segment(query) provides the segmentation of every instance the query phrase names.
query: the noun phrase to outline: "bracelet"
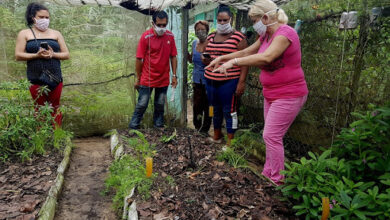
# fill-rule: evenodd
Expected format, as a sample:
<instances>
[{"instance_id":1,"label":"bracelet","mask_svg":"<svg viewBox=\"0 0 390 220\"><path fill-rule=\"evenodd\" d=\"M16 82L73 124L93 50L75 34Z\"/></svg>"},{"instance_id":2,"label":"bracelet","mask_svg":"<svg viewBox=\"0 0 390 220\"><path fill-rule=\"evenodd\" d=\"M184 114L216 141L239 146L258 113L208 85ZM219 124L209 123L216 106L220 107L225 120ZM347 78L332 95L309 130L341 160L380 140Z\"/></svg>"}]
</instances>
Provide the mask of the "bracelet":
<instances>
[{"instance_id":1,"label":"bracelet","mask_svg":"<svg viewBox=\"0 0 390 220\"><path fill-rule=\"evenodd\" d=\"M237 58L234 58L234 63L237 67L238 65L238 63Z\"/></svg>"},{"instance_id":2,"label":"bracelet","mask_svg":"<svg viewBox=\"0 0 390 220\"><path fill-rule=\"evenodd\" d=\"M176 73L175 75L173 75L171 76L177 78L177 77Z\"/></svg>"}]
</instances>

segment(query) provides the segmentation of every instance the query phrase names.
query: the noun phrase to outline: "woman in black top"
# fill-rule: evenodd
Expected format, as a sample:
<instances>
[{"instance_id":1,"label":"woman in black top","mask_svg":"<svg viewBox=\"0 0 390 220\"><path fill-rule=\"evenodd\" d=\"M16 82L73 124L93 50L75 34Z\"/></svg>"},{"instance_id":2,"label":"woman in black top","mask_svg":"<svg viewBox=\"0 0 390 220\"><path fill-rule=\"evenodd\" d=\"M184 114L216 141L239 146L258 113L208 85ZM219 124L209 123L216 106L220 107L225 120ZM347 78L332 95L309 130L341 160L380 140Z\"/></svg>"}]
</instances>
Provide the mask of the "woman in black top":
<instances>
[{"instance_id":1,"label":"woman in black top","mask_svg":"<svg viewBox=\"0 0 390 220\"><path fill-rule=\"evenodd\" d=\"M40 105L44 105L47 101L53 109L52 117L55 117L56 126L61 126L62 115L58 110L60 103L60 98L62 90L62 76L60 60L64 60L69 59L69 52L62 35L60 32L49 28L50 18L50 13L46 7L38 3L30 3L27 7L25 19L29 28L21 31L18 35L16 43L15 54L16 60L21 61L27 61L27 77L31 84L30 88L30 92L36 104L36 109L37 111ZM41 76L43 72L50 73L50 79L55 78L54 86L51 82L49 85L45 79L49 78ZM41 86L49 86L49 91L45 93L39 92Z\"/></svg>"}]
</instances>

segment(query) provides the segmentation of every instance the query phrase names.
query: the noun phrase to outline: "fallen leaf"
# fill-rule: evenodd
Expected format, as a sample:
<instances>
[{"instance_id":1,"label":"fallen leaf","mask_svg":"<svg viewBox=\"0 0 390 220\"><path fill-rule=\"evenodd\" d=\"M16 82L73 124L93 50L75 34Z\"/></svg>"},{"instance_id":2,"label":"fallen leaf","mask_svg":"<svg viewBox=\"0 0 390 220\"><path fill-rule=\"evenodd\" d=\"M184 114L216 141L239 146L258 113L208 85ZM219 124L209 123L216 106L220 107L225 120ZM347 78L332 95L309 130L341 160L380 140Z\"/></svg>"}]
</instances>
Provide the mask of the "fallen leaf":
<instances>
[{"instance_id":1,"label":"fallen leaf","mask_svg":"<svg viewBox=\"0 0 390 220\"><path fill-rule=\"evenodd\" d=\"M30 212L32 212L35 208L37 204L39 204L40 201L39 200L35 200L35 201L24 204L20 209L20 211L25 213Z\"/></svg>"},{"instance_id":2,"label":"fallen leaf","mask_svg":"<svg viewBox=\"0 0 390 220\"><path fill-rule=\"evenodd\" d=\"M3 183L4 183L8 180L7 179L5 176L1 176L0 178L0 182Z\"/></svg>"},{"instance_id":3,"label":"fallen leaf","mask_svg":"<svg viewBox=\"0 0 390 220\"><path fill-rule=\"evenodd\" d=\"M193 180L194 180L196 176L200 174L200 172L198 171L196 172L195 172L189 175L189 178Z\"/></svg>"},{"instance_id":4,"label":"fallen leaf","mask_svg":"<svg viewBox=\"0 0 390 220\"><path fill-rule=\"evenodd\" d=\"M209 208L209 206L204 202L203 201L202 206L204 210L208 210Z\"/></svg>"},{"instance_id":5,"label":"fallen leaf","mask_svg":"<svg viewBox=\"0 0 390 220\"><path fill-rule=\"evenodd\" d=\"M239 213L237 214L237 218L241 218L240 219L244 217L249 211L245 210L246 209L241 209Z\"/></svg>"},{"instance_id":6,"label":"fallen leaf","mask_svg":"<svg viewBox=\"0 0 390 220\"><path fill-rule=\"evenodd\" d=\"M151 203L149 202L145 202L143 203L137 204L137 209L139 210L143 210L147 209L151 207Z\"/></svg>"},{"instance_id":7,"label":"fallen leaf","mask_svg":"<svg viewBox=\"0 0 390 220\"><path fill-rule=\"evenodd\" d=\"M214 163L215 166L224 166L225 164L222 160L222 162L215 160Z\"/></svg>"},{"instance_id":8,"label":"fallen leaf","mask_svg":"<svg viewBox=\"0 0 390 220\"><path fill-rule=\"evenodd\" d=\"M151 212L150 211L138 210L140 214L140 216L145 217L149 216L150 214L151 216Z\"/></svg>"},{"instance_id":9,"label":"fallen leaf","mask_svg":"<svg viewBox=\"0 0 390 220\"><path fill-rule=\"evenodd\" d=\"M28 215L23 215L16 218L16 220L35 220L35 215L33 214L26 214Z\"/></svg>"},{"instance_id":10,"label":"fallen leaf","mask_svg":"<svg viewBox=\"0 0 390 220\"><path fill-rule=\"evenodd\" d=\"M153 215L153 219L156 220L161 220L168 219L169 218L166 212L160 212L162 213L155 214Z\"/></svg>"},{"instance_id":11,"label":"fallen leaf","mask_svg":"<svg viewBox=\"0 0 390 220\"><path fill-rule=\"evenodd\" d=\"M48 170L50 171L43 172L42 175L43 175L47 176L52 174L52 171Z\"/></svg>"},{"instance_id":12,"label":"fallen leaf","mask_svg":"<svg viewBox=\"0 0 390 220\"><path fill-rule=\"evenodd\" d=\"M185 158L184 156L179 156L178 158L178 162L184 162Z\"/></svg>"},{"instance_id":13,"label":"fallen leaf","mask_svg":"<svg viewBox=\"0 0 390 220\"><path fill-rule=\"evenodd\" d=\"M221 178L219 174L217 173L213 176L212 180L215 181L222 179Z\"/></svg>"},{"instance_id":14,"label":"fallen leaf","mask_svg":"<svg viewBox=\"0 0 390 220\"><path fill-rule=\"evenodd\" d=\"M163 178L167 177L168 175L164 172L162 172L161 175Z\"/></svg>"},{"instance_id":15,"label":"fallen leaf","mask_svg":"<svg viewBox=\"0 0 390 220\"><path fill-rule=\"evenodd\" d=\"M232 180L228 177L221 177L221 179L227 181L227 182L231 182Z\"/></svg>"}]
</instances>

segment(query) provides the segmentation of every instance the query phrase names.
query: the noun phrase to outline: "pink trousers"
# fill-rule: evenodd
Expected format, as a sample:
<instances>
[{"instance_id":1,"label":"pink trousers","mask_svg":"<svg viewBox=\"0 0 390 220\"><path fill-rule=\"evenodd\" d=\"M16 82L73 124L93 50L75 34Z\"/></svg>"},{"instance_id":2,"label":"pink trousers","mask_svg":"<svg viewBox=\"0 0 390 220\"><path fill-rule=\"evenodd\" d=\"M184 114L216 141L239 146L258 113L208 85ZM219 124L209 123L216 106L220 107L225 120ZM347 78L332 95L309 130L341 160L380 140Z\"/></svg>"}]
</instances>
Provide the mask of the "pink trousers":
<instances>
[{"instance_id":1,"label":"pink trousers","mask_svg":"<svg viewBox=\"0 0 390 220\"><path fill-rule=\"evenodd\" d=\"M279 99L271 102L264 99L264 117L265 123L263 133L263 137L266 147L266 159L264 167L262 174L270 179L280 186L284 177L280 174L280 170L284 170L284 153L283 138L292 123L305 103L307 99L307 95L302 97L297 98Z\"/></svg>"}]
</instances>

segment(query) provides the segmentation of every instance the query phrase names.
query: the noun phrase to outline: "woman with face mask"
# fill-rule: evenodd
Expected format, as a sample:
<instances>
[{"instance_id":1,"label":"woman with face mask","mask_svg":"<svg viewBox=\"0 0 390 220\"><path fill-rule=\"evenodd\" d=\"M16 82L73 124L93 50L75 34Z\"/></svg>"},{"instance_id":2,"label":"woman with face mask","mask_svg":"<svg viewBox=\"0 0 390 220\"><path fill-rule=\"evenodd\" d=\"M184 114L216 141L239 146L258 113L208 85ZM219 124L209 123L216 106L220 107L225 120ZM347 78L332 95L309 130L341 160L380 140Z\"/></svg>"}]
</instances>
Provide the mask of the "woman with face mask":
<instances>
[{"instance_id":1,"label":"woman with face mask","mask_svg":"<svg viewBox=\"0 0 390 220\"><path fill-rule=\"evenodd\" d=\"M223 119L225 117L227 134L227 146L230 146L231 141L234 137L234 134L238 127L237 103L239 98L243 93L245 88L245 82L248 71L247 67L235 66L226 72L213 71L213 69L209 67L205 69L206 86L208 98L211 105L209 111L213 111L213 117L214 133L213 137L208 138L208 142L217 143L221 143L223 139L222 130L221 131ZM231 25L232 19L232 14L228 6L221 5L218 9L217 18L217 31L209 35L207 39L208 43L202 58L205 65L209 64L211 60L215 60L224 55L236 52L245 49L247 46L247 42L245 36L241 33L233 29ZM206 57L207 53L209 58Z\"/></svg>"},{"instance_id":2,"label":"woman with face mask","mask_svg":"<svg viewBox=\"0 0 390 220\"><path fill-rule=\"evenodd\" d=\"M62 90L62 76L60 60L64 60L69 59L69 52L63 37L60 32L49 28L50 20L50 14L48 10L44 5L37 3L30 3L27 7L25 16L26 22L29 28L21 31L18 35L16 43L15 54L16 60L21 61L27 61L27 78L32 85L30 87L30 92L34 101L36 106L36 110L47 102L53 109L53 115L55 123L55 126L61 126L62 116L58 109L60 105L60 98ZM40 86L48 86L49 90L48 92L40 93ZM45 76L41 75L45 73Z\"/></svg>"},{"instance_id":3,"label":"woman with face mask","mask_svg":"<svg viewBox=\"0 0 390 220\"><path fill-rule=\"evenodd\" d=\"M283 137L306 101L308 93L308 90L301 64L301 53L299 37L294 29L287 25L288 19L285 13L282 9L277 8L276 4L270 0L257 0L248 13L253 23L253 27L259 35L259 39L252 45L245 50L220 57L213 61L207 68L211 68L216 71L225 73L236 66L258 66L261 70L259 80L263 87L264 103L264 125L263 136L266 146L266 160L262 174L274 183L278 185L282 184L283 178L279 171L284 169L284 154ZM223 62L223 65L218 65Z\"/></svg>"},{"instance_id":4,"label":"woman with face mask","mask_svg":"<svg viewBox=\"0 0 390 220\"><path fill-rule=\"evenodd\" d=\"M207 45L207 38L209 30L209 23L204 20L200 20L195 23L194 27L197 40L194 40L192 46L192 52L189 56L189 62L193 63L194 66L192 74L193 84L193 122L195 129L204 134L208 134L212 119L209 115L209 107L205 84L206 84L206 80L204 76L205 69L204 71L205 66L202 62L201 57L202 53L204 52Z\"/></svg>"}]
</instances>

